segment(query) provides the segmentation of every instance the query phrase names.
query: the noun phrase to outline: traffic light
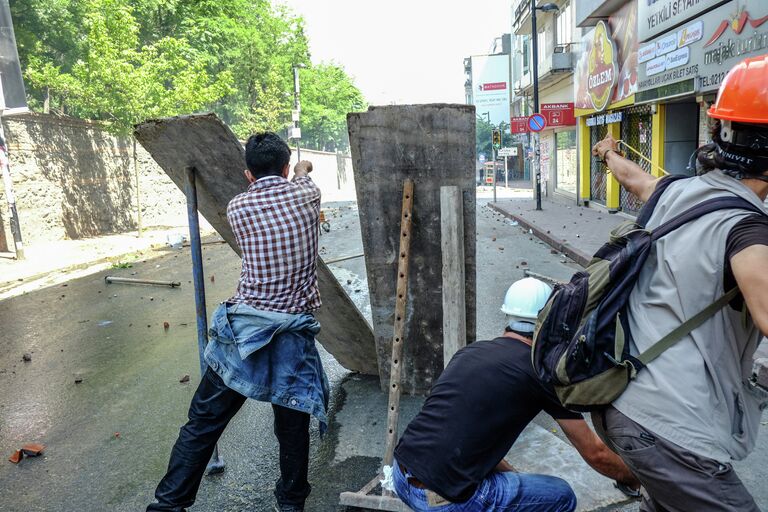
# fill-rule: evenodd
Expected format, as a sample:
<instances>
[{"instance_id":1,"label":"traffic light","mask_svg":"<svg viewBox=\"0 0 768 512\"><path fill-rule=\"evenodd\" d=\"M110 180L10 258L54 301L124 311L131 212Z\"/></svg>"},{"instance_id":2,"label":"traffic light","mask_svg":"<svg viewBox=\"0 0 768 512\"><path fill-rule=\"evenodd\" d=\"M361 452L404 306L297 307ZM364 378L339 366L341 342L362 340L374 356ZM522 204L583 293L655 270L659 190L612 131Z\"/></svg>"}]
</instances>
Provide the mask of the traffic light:
<instances>
[{"instance_id":1,"label":"traffic light","mask_svg":"<svg viewBox=\"0 0 768 512\"><path fill-rule=\"evenodd\" d=\"M501 147L501 134L500 130L493 130L492 135L492 142L493 146L497 149Z\"/></svg>"}]
</instances>

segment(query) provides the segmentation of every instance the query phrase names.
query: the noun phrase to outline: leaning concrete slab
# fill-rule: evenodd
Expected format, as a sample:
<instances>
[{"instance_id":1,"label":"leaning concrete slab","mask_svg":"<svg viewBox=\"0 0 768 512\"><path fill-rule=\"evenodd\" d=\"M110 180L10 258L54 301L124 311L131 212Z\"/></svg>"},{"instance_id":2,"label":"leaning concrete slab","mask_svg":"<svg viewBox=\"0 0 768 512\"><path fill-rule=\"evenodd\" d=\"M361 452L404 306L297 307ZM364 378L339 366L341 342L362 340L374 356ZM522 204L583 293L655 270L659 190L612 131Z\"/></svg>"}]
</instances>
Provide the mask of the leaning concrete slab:
<instances>
[{"instance_id":1,"label":"leaning concrete slab","mask_svg":"<svg viewBox=\"0 0 768 512\"><path fill-rule=\"evenodd\" d=\"M435 104L371 107L367 112L348 114L348 122L360 218L382 386L388 386L394 309L403 180L410 177L415 183L410 269L404 343L404 373L401 390L406 393L425 393L442 371L443 363L440 187L458 186L463 199L464 227L466 330L468 343L475 339L475 313L476 289L474 160L475 154L475 111L473 106Z\"/></svg>"},{"instance_id":2,"label":"leaning concrete slab","mask_svg":"<svg viewBox=\"0 0 768 512\"><path fill-rule=\"evenodd\" d=\"M243 146L227 126L213 114L202 114L147 121L136 126L135 137L177 185L183 190L185 170L189 165L197 169L197 186L199 211L239 255L240 251L226 217L226 209L229 201L236 195L247 189L248 184L242 172L245 167ZM366 374L377 375L378 371L373 334L369 325L342 288L326 265L318 258L318 278L323 306L315 315L323 326L318 340L345 368Z\"/></svg>"}]
</instances>

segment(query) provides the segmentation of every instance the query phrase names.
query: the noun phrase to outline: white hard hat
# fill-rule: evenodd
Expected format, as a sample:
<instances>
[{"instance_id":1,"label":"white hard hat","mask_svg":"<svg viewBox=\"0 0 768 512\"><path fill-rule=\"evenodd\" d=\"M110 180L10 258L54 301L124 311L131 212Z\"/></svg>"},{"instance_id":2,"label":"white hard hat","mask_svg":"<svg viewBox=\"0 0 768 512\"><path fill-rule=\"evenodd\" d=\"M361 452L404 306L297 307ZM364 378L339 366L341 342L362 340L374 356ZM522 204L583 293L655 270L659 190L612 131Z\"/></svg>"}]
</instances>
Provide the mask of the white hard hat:
<instances>
[{"instance_id":1,"label":"white hard hat","mask_svg":"<svg viewBox=\"0 0 768 512\"><path fill-rule=\"evenodd\" d=\"M539 312L545 305L552 291L551 287L538 279L528 277L517 281L511 285L506 293L501 309L508 317L510 329L526 332L533 332L533 328Z\"/></svg>"}]
</instances>

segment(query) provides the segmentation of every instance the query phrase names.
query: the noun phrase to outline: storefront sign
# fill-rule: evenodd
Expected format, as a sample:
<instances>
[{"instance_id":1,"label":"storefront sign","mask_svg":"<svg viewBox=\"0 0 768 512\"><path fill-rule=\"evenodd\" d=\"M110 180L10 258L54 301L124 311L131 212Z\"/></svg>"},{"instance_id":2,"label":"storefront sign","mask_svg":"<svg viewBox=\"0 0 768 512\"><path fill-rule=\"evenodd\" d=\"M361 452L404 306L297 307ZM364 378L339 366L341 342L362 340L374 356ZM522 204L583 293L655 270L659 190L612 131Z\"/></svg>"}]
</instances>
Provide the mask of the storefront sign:
<instances>
[{"instance_id":1,"label":"storefront sign","mask_svg":"<svg viewBox=\"0 0 768 512\"><path fill-rule=\"evenodd\" d=\"M594 31L592 44L588 54L587 92L593 108L598 111L603 111L608 104L617 80L618 69L617 60L617 51L606 22L599 21Z\"/></svg>"},{"instance_id":2,"label":"storefront sign","mask_svg":"<svg viewBox=\"0 0 768 512\"><path fill-rule=\"evenodd\" d=\"M638 102L655 101L682 94L705 93L715 91L730 68L745 57L763 54L768 50L768 3L763 0L734 0L705 14L695 21L642 46L639 55L643 55L644 61L639 66ZM673 34L675 38L674 47L670 49L670 38ZM658 53L660 49L668 50L663 56ZM647 55L652 53L655 57L648 59ZM684 86L671 86L684 83Z\"/></svg>"},{"instance_id":3,"label":"storefront sign","mask_svg":"<svg viewBox=\"0 0 768 512\"><path fill-rule=\"evenodd\" d=\"M545 116L548 127L571 126L576 124L574 113L574 103L545 103L541 105L541 114Z\"/></svg>"},{"instance_id":4,"label":"storefront sign","mask_svg":"<svg viewBox=\"0 0 768 512\"><path fill-rule=\"evenodd\" d=\"M744 58L763 54L768 51L768 3L763 0L738 0L707 14L704 18L704 39L701 43L703 55L698 55L700 64L697 88L699 92L708 92L717 90L727 71Z\"/></svg>"},{"instance_id":5,"label":"storefront sign","mask_svg":"<svg viewBox=\"0 0 768 512\"><path fill-rule=\"evenodd\" d=\"M517 117L512 117L510 120L510 132L513 134L519 134L528 132L527 126L528 116L519 116Z\"/></svg>"},{"instance_id":6,"label":"storefront sign","mask_svg":"<svg viewBox=\"0 0 768 512\"><path fill-rule=\"evenodd\" d=\"M638 8L638 37L641 42L647 41L656 36L665 32L674 27L694 18L706 10L723 3L728 0L640 0Z\"/></svg>"},{"instance_id":7,"label":"storefront sign","mask_svg":"<svg viewBox=\"0 0 768 512\"><path fill-rule=\"evenodd\" d=\"M599 21L595 28L584 36L578 50L579 56L574 75L574 101L575 115L579 116L632 104L634 94L637 88L637 0L630 0L605 21Z\"/></svg>"},{"instance_id":8,"label":"storefront sign","mask_svg":"<svg viewBox=\"0 0 768 512\"><path fill-rule=\"evenodd\" d=\"M601 126L607 124L618 123L622 121L623 117L623 112L619 111L620 112L616 112L588 117L586 120L586 125L590 127L595 126Z\"/></svg>"}]
</instances>

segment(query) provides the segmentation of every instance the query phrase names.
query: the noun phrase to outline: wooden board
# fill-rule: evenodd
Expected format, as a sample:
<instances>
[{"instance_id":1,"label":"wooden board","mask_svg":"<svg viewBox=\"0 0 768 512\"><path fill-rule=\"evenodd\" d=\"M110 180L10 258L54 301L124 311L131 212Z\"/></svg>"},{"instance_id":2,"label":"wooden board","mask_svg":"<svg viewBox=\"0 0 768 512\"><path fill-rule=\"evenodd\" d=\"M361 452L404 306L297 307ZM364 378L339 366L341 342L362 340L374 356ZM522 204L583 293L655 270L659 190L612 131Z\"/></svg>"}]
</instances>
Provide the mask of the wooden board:
<instances>
[{"instance_id":1,"label":"wooden board","mask_svg":"<svg viewBox=\"0 0 768 512\"><path fill-rule=\"evenodd\" d=\"M231 198L247 189L248 183L242 172L245 167L243 146L230 129L213 114L201 114L146 121L136 126L135 131L136 138L179 188L183 190L185 169L189 166L195 166L197 173L198 210L226 241L235 252L240 252L226 217L226 208ZM325 264L318 258L317 270L319 286L323 305L316 315L322 326L318 340L345 368L367 374L378 375L378 368L373 334L369 325Z\"/></svg>"},{"instance_id":2,"label":"wooden board","mask_svg":"<svg viewBox=\"0 0 768 512\"><path fill-rule=\"evenodd\" d=\"M475 246L475 114L473 106L436 104L371 107L367 112L348 114L348 122L358 203L379 363L382 388L388 385L396 292L402 183L409 178L414 181L414 210L409 283L403 367L402 389L406 394L426 393L443 370L443 336L440 186L458 186L463 203L463 229L464 233L466 333L467 343L475 339L475 298L476 269Z\"/></svg>"}]
</instances>

